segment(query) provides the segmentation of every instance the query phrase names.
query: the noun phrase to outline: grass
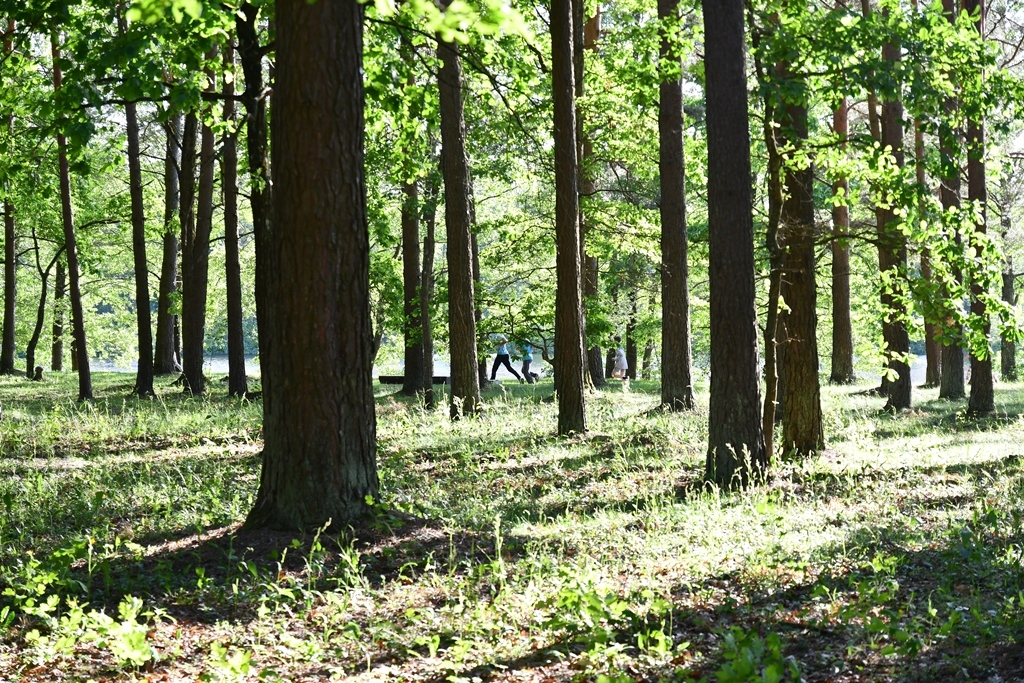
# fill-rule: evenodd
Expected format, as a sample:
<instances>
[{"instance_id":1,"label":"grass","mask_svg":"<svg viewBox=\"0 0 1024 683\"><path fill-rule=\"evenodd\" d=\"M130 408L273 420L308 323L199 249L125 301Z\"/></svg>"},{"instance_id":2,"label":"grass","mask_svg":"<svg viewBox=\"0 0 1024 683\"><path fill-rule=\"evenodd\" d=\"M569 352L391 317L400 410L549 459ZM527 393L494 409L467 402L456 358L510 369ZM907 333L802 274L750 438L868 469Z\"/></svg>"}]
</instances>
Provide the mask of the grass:
<instances>
[{"instance_id":1,"label":"grass","mask_svg":"<svg viewBox=\"0 0 1024 683\"><path fill-rule=\"evenodd\" d=\"M76 404L73 375L52 374L44 384L0 377L0 504L0 680L126 680L589 681L1009 681L1024 674L1024 458L1024 386L999 386L997 415L977 422L964 418L964 404L938 401L933 390L917 391L913 412L880 414L881 401L848 388L825 389L827 451L812 459L779 462L771 483L731 496L702 490L707 408L673 416L657 410L657 385L641 381L590 396L588 436L557 439L550 383L490 389L483 417L451 424L444 407L432 412L382 386L377 396L382 507L371 524L349 535L237 534L258 487L261 405L220 395L193 400L166 386L155 401L136 400L127 375L95 375L97 401Z\"/></svg>"}]
</instances>

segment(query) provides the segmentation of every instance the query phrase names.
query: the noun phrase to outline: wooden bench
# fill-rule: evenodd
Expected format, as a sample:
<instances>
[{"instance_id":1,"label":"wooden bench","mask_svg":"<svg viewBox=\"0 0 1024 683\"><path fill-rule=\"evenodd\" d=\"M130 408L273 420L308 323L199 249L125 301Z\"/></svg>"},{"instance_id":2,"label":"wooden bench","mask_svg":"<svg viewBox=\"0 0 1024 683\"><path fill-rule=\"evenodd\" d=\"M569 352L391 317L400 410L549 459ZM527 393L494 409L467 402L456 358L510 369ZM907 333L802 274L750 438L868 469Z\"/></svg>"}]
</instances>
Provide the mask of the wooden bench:
<instances>
[{"instance_id":1,"label":"wooden bench","mask_svg":"<svg viewBox=\"0 0 1024 683\"><path fill-rule=\"evenodd\" d=\"M404 383L404 375L380 375L378 379L381 384L395 384L400 385ZM432 376L432 384L448 384L449 378L448 376Z\"/></svg>"}]
</instances>

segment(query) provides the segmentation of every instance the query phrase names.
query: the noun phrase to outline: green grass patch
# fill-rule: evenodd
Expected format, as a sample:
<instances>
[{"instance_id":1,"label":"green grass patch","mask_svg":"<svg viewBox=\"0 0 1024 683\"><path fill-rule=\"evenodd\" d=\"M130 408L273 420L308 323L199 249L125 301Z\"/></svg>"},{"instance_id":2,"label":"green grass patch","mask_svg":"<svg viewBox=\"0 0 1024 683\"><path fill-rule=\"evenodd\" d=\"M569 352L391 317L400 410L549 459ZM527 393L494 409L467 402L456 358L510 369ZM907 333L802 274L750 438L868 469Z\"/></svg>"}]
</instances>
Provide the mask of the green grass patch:
<instances>
[{"instance_id":1,"label":"green grass patch","mask_svg":"<svg viewBox=\"0 0 1024 683\"><path fill-rule=\"evenodd\" d=\"M132 397L130 375L97 374L95 402L75 403L75 377L56 373L40 384L0 377L0 504L0 679L11 680L171 680L612 681L916 681L1005 679L1024 668L1024 500L1024 387L1000 386L996 416L968 421L962 403L939 402L932 391L918 391L914 411L895 415L879 413L882 401L848 388L825 390L827 451L809 460L779 459L771 482L738 495L709 492L701 487L706 447L706 406L682 415L658 410L658 385L640 381L589 396L587 436L558 438L551 384L497 386L487 390L481 418L451 423L444 404L432 411L384 386L376 389L382 506L374 521L353 535L237 533L258 485L261 405L216 393L195 400L166 385L152 401Z\"/></svg>"}]
</instances>

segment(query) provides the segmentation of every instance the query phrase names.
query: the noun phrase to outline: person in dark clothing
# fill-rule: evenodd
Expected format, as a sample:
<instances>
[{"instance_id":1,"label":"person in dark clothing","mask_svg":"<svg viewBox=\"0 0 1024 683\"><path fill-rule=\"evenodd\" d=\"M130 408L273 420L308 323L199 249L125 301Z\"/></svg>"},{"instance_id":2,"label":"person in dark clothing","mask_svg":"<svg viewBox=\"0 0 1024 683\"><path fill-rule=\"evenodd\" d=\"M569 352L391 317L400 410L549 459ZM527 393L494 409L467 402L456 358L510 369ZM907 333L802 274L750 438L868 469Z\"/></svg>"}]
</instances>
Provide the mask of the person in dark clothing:
<instances>
[{"instance_id":1,"label":"person in dark clothing","mask_svg":"<svg viewBox=\"0 0 1024 683\"><path fill-rule=\"evenodd\" d=\"M500 344L497 350L496 357L492 366L490 381L495 381L499 366L504 365L508 371L512 373L520 383L524 382L523 378L513 368L510 362L510 356L508 350L507 337L503 335L500 338Z\"/></svg>"}]
</instances>

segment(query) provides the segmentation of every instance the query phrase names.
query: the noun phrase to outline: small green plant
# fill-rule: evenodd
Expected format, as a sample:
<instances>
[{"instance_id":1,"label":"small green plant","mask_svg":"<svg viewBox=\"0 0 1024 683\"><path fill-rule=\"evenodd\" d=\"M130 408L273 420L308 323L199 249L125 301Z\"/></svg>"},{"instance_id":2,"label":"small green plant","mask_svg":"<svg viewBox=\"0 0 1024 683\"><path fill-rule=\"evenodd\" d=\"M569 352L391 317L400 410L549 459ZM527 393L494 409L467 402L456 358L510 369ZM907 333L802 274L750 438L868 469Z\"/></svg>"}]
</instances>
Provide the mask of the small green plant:
<instances>
[{"instance_id":1,"label":"small green plant","mask_svg":"<svg viewBox=\"0 0 1024 683\"><path fill-rule=\"evenodd\" d=\"M781 640L777 634L769 633L766 639L737 627L731 627L723 636L722 656L726 661L717 671L715 679L716 683L771 683L796 682L800 680L800 670L793 657L783 657L781 650Z\"/></svg>"}]
</instances>

